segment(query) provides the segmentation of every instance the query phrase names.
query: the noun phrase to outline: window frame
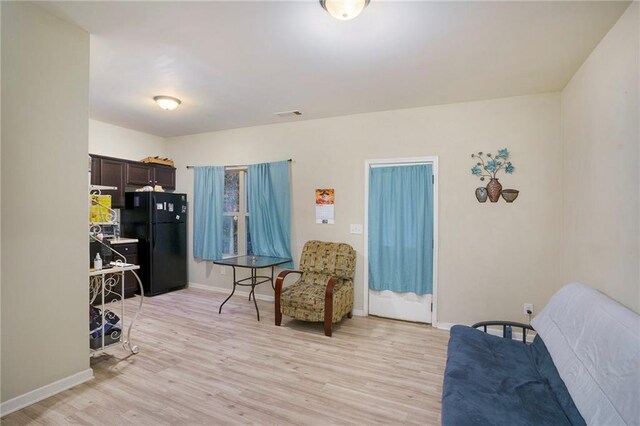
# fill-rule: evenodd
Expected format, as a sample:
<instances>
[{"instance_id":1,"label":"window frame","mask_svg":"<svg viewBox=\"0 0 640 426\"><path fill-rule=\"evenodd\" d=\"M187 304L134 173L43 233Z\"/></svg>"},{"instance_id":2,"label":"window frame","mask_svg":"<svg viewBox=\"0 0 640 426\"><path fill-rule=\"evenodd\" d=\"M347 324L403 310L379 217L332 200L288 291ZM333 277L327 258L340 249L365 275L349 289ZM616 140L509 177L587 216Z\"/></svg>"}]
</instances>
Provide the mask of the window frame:
<instances>
[{"instance_id":1,"label":"window frame","mask_svg":"<svg viewBox=\"0 0 640 426\"><path fill-rule=\"evenodd\" d=\"M239 178L238 187L238 205L239 211L235 212L223 212L223 216L228 217L232 217L236 224L237 228L237 253L223 253L223 258L229 258L247 255L247 222L249 218L248 206L247 181L247 166L232 166L228 167L225 167L225 177L227 173L237 173ZM241 217L245 220L240 220Z\"/></svg>"}]
</instances>

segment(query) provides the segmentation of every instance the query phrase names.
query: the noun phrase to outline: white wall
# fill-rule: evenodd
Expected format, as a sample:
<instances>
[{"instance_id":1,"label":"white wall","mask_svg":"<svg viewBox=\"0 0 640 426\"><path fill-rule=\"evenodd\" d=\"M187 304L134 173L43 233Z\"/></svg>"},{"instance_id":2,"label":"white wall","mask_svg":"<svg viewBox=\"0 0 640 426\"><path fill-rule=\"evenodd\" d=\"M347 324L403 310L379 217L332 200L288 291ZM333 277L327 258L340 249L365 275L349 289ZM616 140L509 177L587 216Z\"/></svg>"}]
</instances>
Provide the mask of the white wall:
<instances>
[{"instance_id":1,"label":"white wall","mask_svg":"<svg viewBox=\"0 0 640 426\"><path fill-rule=\"evenodd\" d=\"M364 223L364 160L369 159L437 155L440 161L439 238L439 322L473 322L490 318L522 320L522 302L531 302L540 308L561 285L560 243L562 212L562 150L560 136L560 94L553 93L476 102L392 111L231 130L168 139L168 155L176 161L178 192L187 192L192 201L193 170L186 170L185 165L219 165L257 163L292 158L293 188L293 251L297 262L303 244L310 238L350 243L358 251L356 282L355 309L363 309L363 236L349 234L349 224ZM472 152L497 150L504 147L511 149L516 172L501 179L504 187L520 189L521 195L514 203L478 204L473 191L482 183L470 174ZM336 191L336 225L318 225L314 223L314 188L333 187ZM195 262L189 253L189 281L205 285L230 287L230 276L220 276L219 268L208 262ZM269 293L266 285L259 291Z\"/></svg>"},{"instance_id":2,"label":"white wall","mask_svg":"<svg viewBox=\"0 0 640 426\"><path fill-rule=\"evenodd\" d=\"M2 158L1 154L2 150L2 139L0 134L0 242L2 241L2 213L1 215L2 209L1 197L2 189L2 176L1 170ZM1 366L2 362L2 343L1 320L1 314L0 317L0 404L2 400L1 394L2 372ZM2 244L0 243L0 308L2 305L2 273L1 275L2 267ZM1 71L2 67L2 56L0 53L0 98L1 100L2 88L2 75ZM0 47L2 44L2 9L0 6ZM2 102L0 100L0 129L2 129L1 120L1 106Z\"/></svg>"},{"instance_id":3,"label":"white wall","mask_svg":"<svg viewBox=\"0 0 640 426\"><path fill-rule=\"evenodd\" d=\"M89 153L94 154L139 161L149 156L165 156L166 150L166 143L164 138L110 124L92 119L89 122Z\"/></svg>"},{"instance_id":4,"label":"white wall","mask_svg":"<svg viewBox=\"0 0 640 426\"><path fill-rule=\"evenodd\" d=\"M25 2L2 2L2 102L3 110L1 174L2 191L2 270L1 329L2 341L1 364L1 402L5 402L69 376L84 373L90 377L87 333L88 269L87 218L88 210L87 187L88 90L89 68L89 36L81 29L57 19L39 7Z\"/></svg>"},{"instance_id":5,"label":"white wall","mask_svg":"<svg viewBox=\"0 0 640 426\"><path fill-rule=\"evenodd\" d=\"M562 131L564 147L564 167L563 172L564 194L563 281L580 281L595 287L638 312L640 308L640 178L639 171L640 122L639 100L640 4L634 2L600 43L562 91Z\"/></svg>"}]
</instances>

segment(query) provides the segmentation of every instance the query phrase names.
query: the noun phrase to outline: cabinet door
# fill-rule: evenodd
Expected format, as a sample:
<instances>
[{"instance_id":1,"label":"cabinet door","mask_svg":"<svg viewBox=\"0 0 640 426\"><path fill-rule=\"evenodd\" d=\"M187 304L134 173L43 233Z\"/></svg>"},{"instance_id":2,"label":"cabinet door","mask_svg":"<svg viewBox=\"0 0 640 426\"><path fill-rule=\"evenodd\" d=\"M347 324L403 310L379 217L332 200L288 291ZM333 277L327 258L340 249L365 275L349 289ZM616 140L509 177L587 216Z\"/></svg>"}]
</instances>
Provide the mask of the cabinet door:
<instances>
[{"instance_id":1,"label":"cabinet door","mask_svg":"<svg viewBox=\"0 0 640 426\"><path fill-rule=\"evenodd\" d=\"M138 282L136 278L131 271L126 271L124 279L124 290L125 298L133 297L139 290ZM131 255L125 255L126 263L138 264L138 258L136 253Z\"/></svg>"},{"instance_id":2,"label":"cabinet door","mask_svg":"<svg viewBox=\"0 0 640 426\"><path fill-rule=\"evenodd\" d=\"M92 156L91 159L91 171L90 184L93 185L99 185L101 184L100 177L100 159Z\"/></svg>"},{"instance_id":3,"label":"cabinet door","mask_svg":"<svg viewBox=\"0 0 640 426\"><path fill-rule=\"evenodd\" d=\"M128 271L124 273L124 298L130 297L136 294L139 290L138 281L132 271ZM131 263L137 266L138 262L138 256L136 253L128 254L123 253L127 263ZM132 245L135 247L135 244Z\"/></svg>"},{"instance_id":4,"label":"cabinet door","mask_svg":"<svg viewBox=\"0 0 640 426\"><path fill-rule=\"evenodd\" d=\"M132 243L128 244L116 244L112 246L113 249L125 257L124 262L132 264L138 264L137 249L137 243ZM127 271L124 275L124 294L125 298L132 297L138 289L138 284L135 277L131 271ZM122 259L120 256L114 255L114 259Z\"/></svg>"},{"instance_id":5,"label":"cabinet door","mask_svg":"<svg viewBox=\"0 0 640 426\"><path fill-rule=\"evenodd\" d=\"M149 165L141 163L131 163L127 162L129 163L125 163L125 171L126 169L125 177L125 185L140 186L153 185L153 170Z\"/></svg>"},{"instance_id":6,"label":"cabinet door","mask_svg":"<svg viewBox=\"0 0 640 426\"><path fill-rule=\"evenodd\" d=\"M154 169L154 180L156 185L161 185L165 189L175 189L175 168L171 167L155 166Z\"/></svg>"},{"instance_id":7,"label":"cabinet door","mask_svg":"<svg viewBox=\"0 0 640 426\"><path fill-rule=\"evenodd\" d=\"M117 190L113 191L102 191L103 195L112 195L112 208L123 208L125 204L125 200L124 193L125 195L124 180L125 172L124 167L125 163L123 161L101 158L100 161L100 185L113 186L117 187Z\"/></svg>"}]
</instances>

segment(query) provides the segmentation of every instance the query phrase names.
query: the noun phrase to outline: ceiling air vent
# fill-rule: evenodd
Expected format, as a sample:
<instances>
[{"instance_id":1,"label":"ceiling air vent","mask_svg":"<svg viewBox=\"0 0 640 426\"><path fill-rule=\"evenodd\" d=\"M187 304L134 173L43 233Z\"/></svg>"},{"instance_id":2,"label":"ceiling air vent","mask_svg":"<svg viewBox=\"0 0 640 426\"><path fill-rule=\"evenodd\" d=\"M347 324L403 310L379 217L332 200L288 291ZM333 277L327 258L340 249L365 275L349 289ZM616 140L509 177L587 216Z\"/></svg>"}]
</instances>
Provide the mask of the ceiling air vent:
<instances>
[{"instance_id":1,"label":"ceiling air vent","mask_svg":"<svg viewBox=\"0 0 640 426\"><path fill-rule=\"evenodd\" d=\"M274 113L274 115L276 115L282 118L289 118L299 116L303 115L302 114L300 111L296 110L292 110L290 111L286 111Z\"/></svg>"}]
</instances>

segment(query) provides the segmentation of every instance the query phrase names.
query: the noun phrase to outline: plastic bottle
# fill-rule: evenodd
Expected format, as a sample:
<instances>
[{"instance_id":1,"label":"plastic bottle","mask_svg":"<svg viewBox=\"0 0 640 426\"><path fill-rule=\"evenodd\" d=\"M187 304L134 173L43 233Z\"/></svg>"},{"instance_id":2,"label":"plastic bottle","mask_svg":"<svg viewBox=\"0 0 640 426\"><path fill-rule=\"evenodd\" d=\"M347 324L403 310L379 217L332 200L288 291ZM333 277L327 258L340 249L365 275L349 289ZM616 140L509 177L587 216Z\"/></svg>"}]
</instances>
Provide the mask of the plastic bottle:
<instances>
[{"instance_id":1,"label":"plastic bottle","mask_svg":"<svg viewBox=\"0 0 640 426\"><path fill-rule=\"evenodd\" d=\"M99 253L97 253L94 262L94 269L97 270L101 270L102 268L102 260Z\"/></svg>"}]
</instances>

